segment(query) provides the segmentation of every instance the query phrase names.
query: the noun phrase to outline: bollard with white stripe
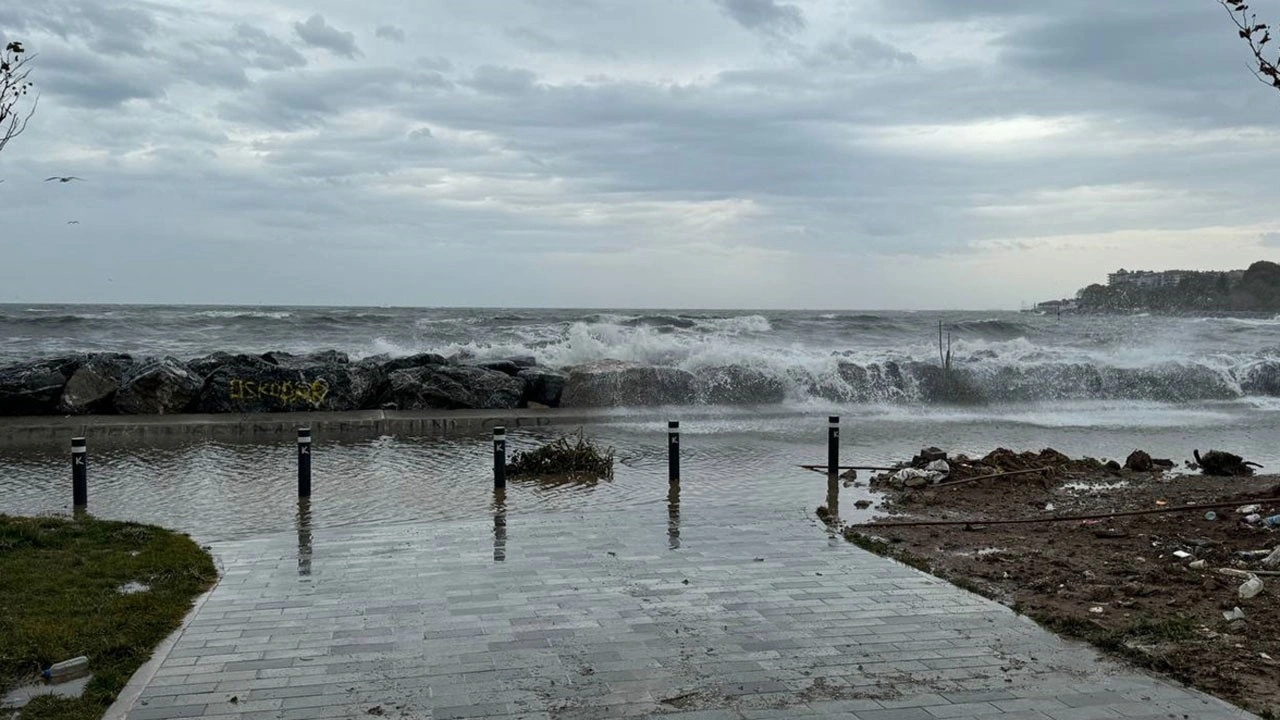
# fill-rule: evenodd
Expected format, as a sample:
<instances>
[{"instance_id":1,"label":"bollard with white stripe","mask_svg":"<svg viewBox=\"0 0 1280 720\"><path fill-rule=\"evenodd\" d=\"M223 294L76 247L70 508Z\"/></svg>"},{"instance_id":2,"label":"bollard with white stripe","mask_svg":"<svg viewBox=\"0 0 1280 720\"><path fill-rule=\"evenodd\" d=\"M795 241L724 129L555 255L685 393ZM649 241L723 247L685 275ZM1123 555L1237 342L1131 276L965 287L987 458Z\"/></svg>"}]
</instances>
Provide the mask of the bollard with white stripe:
<instances>
[{"instance_id":1,"label":"bollard with white stripe","mask_svg":"<svg viewBox=\"0 0 1280 720\"><path fill-rule=\"evenodd\" d=\"M311 460L312 438L310 428L299 428L297 440L298 475L298 497L308 499L311 495Z\"/></svg>"},{"instance_id":2,"label":"bollard with white stripe","mask_svg":"<svg viewBox=\"0 0 1280 720\"><path fill-rule=\"evenodd\" d=\"M839 416L829 416L828 445L828 474L833 475L838 475L839 471Z\"/></svg>"},{"instance_id":3,"label":"bollard with white stripe","mask_svg":"<svg viewBox=\"0 0 1280 720\"><path fill-rule=\"evenodd\" d=\"M669 483L675 484L680 482L680 442L679 421L669 421L668 425L669 477Z\"/></svg>"},{"instance_id":4,"label":"bollard with white stripe","mask_svg":"<svg viewBox=\"0 0 1280 720\"><path fill-rule=\"evenodd\" d=\"M506 485L506 449L505 427L495 427L493 431L493 459L494 489L505 489Z\"/></svg>"},{"instance_id":5,"label":"bollard with white stripe","mask_svg":"<svg viewBox=\"0 0 1280 720\"><path fill-rule=\"evenodd\" d=\"M73 478L73 508L87 508L87 445L85 437L74 437L71 442Z\"/></svg>"}]
</instances>

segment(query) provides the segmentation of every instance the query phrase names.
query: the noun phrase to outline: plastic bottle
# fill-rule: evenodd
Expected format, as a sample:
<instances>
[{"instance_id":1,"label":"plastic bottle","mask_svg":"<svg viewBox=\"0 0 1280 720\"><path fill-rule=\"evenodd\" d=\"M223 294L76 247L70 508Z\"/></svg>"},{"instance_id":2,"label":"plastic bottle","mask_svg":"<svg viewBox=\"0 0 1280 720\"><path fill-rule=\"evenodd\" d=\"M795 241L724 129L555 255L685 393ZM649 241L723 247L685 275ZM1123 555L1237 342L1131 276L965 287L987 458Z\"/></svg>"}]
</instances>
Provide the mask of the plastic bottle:
<instances>
[{"instance_id":1,"label":"plastic bottle","mask_svg":"<svg viewBox=\"0 0 1280 720\"><path fill-rule=\"evenodd\" d=\"M84 656L81 656L54 664L47 669L43 671L42 675L46 680L57 681L64 678L82 673L87 670L89 662L88 658Z\"/></svg>"},{"instance_id":2,"label":"plastic bottle","mask_svg":"<svg viewBox=\"0 0 1280 720\"><path fill-rule=\"evenodd\" d=\"M1275 528L1280 527L1280 514L1270 516L1263 519L1263 523L1270 528Z\"/></svg>"},{"instance_id":3,"label":"plastic bottle","mask_svg":"<svg viewBox=\"0 0 1280 720\"><path fill-rule=\"evenodd\" d=\"M1249 599L1259 594L1263 588L1263 583L1257 576L1252 576L1239 587L1238 591L1240 599Z\"/></svg>"},{"instance_id":4,"label":"plastic bottle","mask_svg":"<svg viewBox=\"0 0 1280 720\"><path fill-rule=\"evenodd\" d=\"M1204 516L1205 520L1210 521L1215 521L1217 518L1217 514L1212 511L1207 511Z\"/></svg>"}]
</instances>

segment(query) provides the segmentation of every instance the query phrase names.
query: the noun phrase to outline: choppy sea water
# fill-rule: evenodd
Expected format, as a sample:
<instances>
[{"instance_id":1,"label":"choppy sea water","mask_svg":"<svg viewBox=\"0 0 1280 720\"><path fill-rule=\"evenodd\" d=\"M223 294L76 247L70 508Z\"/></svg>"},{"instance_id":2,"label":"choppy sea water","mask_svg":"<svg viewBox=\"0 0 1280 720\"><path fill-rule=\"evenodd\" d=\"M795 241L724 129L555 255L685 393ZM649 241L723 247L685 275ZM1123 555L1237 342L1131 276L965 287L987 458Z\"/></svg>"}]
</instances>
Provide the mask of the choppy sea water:
<instances>
[{"instance_id":1,"label":"choppy sea water","mask_svg":"<svg viewBox=\"0 0 1280 720\"><path fill-rule=\"evenodd\" d=\"M905 313L901 312L614 311L360 308L242 308L0 305L0 363L78 352L107 351L189 358L220 350L250 352L337 349L359 357L429 351L482 358L533 354L543 365L564 366L607 358L688 368L743 364L784 380L788 400L765 413L742 408L671 408L622 413L624 420L587 427L586 433L618 449L616 478L593 484L546 486L513 480L501 505L515 530L520 513L630 509L664 518L671 510L666 478L665 419L685 419L680 504L687 508L703 505L810 510L828 500L825 476L800 470L797 464L825 462L826 414L844 418L843 459L875 465L906 458L927 444L979 454L1000 446L1023 450L1052 446L1070 454L1121 459L1136 447L1182 462L1196 449L1228 449L1275 468L1280 467L1280 384L1265 382L1267 369L1280 366L1280 319L1268 317L1047 316L992 312ZM292 445L201 443L181 446L91 449L90 509L101 516L160 523L211 539L289 530L299 524ZM309 527L476 517L494 515L489 438L477 436L445 439L393 437L337 442L317 437L313 499L304 517ZM983 383L986 403L950 406L917 391L869 399L851 387L841 364L938 363L938 322L951 334L953 361ZM71 481L65 446L21 451L0 450L0 513L57 513L68 511ZM534 446L572 428L548 428L512 434L512 450ZM854 518L852 503L867 490L842 487L841 514Z\"/></svg>"}]
</instances>

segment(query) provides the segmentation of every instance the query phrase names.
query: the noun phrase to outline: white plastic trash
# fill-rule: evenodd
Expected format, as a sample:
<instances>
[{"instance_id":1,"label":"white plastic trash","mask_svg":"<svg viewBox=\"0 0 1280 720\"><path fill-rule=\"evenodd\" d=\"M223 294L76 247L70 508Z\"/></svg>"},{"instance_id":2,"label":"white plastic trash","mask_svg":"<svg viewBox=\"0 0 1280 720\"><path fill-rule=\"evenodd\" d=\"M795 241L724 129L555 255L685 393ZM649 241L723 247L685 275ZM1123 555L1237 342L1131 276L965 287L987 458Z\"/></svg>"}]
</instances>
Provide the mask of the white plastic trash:
<instances>
[{"instance_id":1,"label":"white plastic trash","mask_svg":"<svg viewBox=\"0 0 1280 720\"><path fill-rule=\"evenodd\" d=\"M1267 557L1262 560L1263 565L1270 568L1280 566L1280 546L1277 546Z\"/></svg>"},{"instance_id":2,"label":"white plastic trash","mask_svg":"<svg viewBox=\"0 0 1280 720\"><path fill-rule=\"evenodd\" d=\"M1263 582L1256 576L1252 576L1240 586L1238 591L1240 599L1249 599L1258 595L1263 589Z\"/></svg>"},{"instance_id":3,"label":"white plastic trash","mask_svg":"<svg viewBox=\"0 0 1280 720\"><path fill-rule=\"evenodd\" d=\"M87 669L90 660L84 656L81 656L54 664L42 673L45 678L52 680L57 680L64 677L81 673Z\"/></svg>"},{"instance_id":4,"label":"white plastic trash","mask_svg":"<svg viewBox=\"0 0 1280 720\"><path fill-rule=\"evenodd\" d=\"M1242 609L1238 607L1234 607L1231 611L1224 611L1222 614L1225 620L1232 621L1244 619L1245 615Z\"/></svg>"},{"instance_id":5,"label":"white plastic trash","mask_svg":"<svg viewBox=\"0 0 1280 720\"><path fill-rule=\"evenodd\" d=\"M931 472L936 472L940 473L944 476L949 475L950 471L950 466L946 460L935 460L927 465L925 469Z\"/></svg>"}]
</instances>

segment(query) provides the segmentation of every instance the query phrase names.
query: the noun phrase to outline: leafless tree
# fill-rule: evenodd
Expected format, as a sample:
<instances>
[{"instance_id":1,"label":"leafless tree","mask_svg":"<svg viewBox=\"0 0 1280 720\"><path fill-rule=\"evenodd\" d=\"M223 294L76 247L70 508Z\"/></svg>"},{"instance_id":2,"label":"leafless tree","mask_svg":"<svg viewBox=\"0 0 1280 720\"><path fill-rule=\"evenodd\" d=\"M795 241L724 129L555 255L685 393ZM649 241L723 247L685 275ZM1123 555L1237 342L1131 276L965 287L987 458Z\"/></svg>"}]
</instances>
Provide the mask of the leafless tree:
<instances>
[{"instance_id":1,"label":"leafless tree","mask_svg":"<svg viewBox=\"0 0 1280 720\"><path fill-rule=\"evenodd\" d=\"M1248 4L1243 0L1217 0L1227 11L1238 29L1239 37L1246 41L1254 57L1257 67L1253 71L1260 81L1276 89L1280 89L1280 54L1275 47L1267 48L1272 39L1269 25L1258 21L1256 13L1252 12ZM1275 60L1269 59L1268 53L1275 56Z\"/></svg>"},{"instance_id":2,"label":"leafless tree","mask_svg":"<svg viewBox=\"0 0 1280 720\"><path fill-rule=\"evenodd\" d=\"M38 103L38 97L32 98L28 107L24 112L28 94L33 84L29 79L31 68L29 64L34 56L28 55L22 44L16 40L7 43L0 57L0 150L3 150L9 141L23 132Z\"/></svg>"}]
</instances>

